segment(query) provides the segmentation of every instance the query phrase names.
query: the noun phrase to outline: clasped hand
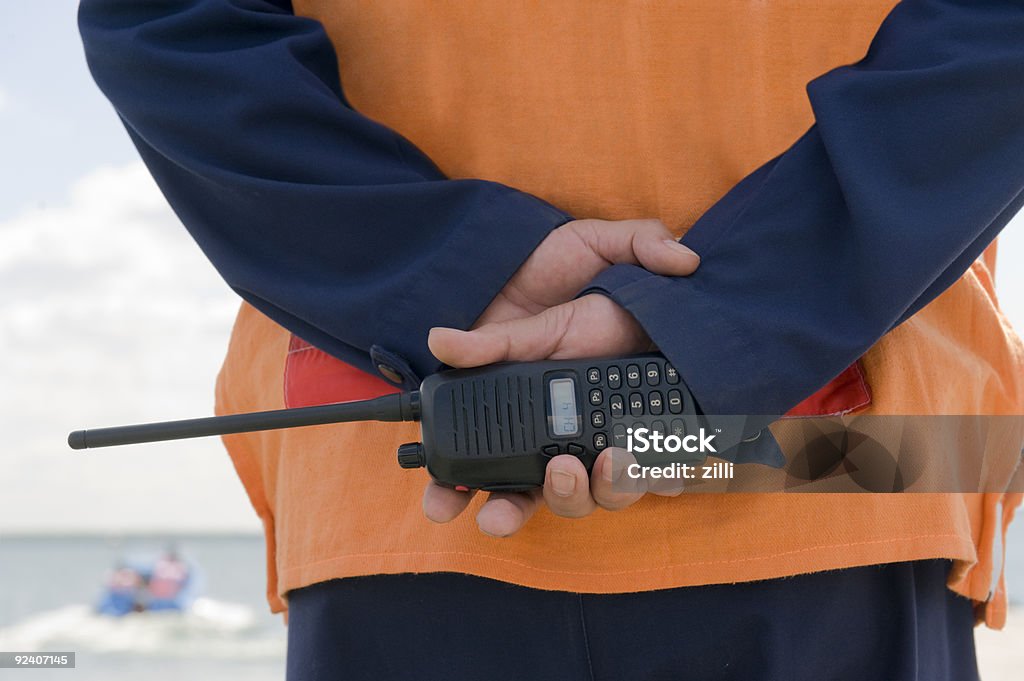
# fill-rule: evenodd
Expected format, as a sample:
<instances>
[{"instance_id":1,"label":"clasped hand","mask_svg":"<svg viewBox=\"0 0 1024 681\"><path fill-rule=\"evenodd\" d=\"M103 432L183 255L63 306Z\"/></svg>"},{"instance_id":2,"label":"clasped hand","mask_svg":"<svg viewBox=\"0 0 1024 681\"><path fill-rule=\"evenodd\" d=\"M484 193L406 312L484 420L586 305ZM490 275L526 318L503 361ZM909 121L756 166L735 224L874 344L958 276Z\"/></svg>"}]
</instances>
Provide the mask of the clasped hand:
<instances>
[{"instance_id":1,"label":"clasped hand","mask_svg":"<svg viewBox=\"0 0 1024 681\"><path fill-rule=\"evenodd\" d=\"M614 264L634 264L660 275L687 276L699 267L699 257L674 239L665 226L658 220L573 220L550 233L506 284L470 331L442 328L432 328L428 341L432 353L445 364L463 369L502 361L528 361L616 356L649 350L652 343L635 318L605 295L595 294L574 298L598 273ZM475 517L481 532L500 537L512 535L524 525L543 501L555 515L572 518L585 517L599 507L611 510L626 508L647 493L675 496L682 488L668 485L657 487L645 479L616 481L624 469L620 463L613 467L611 448L596 458L591 477L576 456L564 455L553 457L547 465L543 489L526 492L492 492ZM428 518L441 524L455 519L467 508L475 492L460 492L429 482L425 490L422 509ZM621 463L626 453L619 451L615 459Z\"/></svg>"}]
</instances>

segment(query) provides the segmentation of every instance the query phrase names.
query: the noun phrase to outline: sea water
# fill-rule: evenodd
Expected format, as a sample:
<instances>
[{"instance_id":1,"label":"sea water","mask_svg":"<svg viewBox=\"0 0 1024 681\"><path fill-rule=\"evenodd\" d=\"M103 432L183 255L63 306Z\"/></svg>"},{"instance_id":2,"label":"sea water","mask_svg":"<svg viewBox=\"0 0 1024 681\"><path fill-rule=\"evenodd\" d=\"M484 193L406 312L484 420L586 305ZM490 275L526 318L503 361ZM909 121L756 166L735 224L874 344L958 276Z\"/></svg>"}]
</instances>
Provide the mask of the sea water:
<instances>
[{"instance_id":1,"label":"sea water","mask_svg":"<svg viewBox=\"0 0 1024 681\"><path fill-rule=\"evenodd\" d=\"M0 538L0 651L75 651L76 669L0 670L0 679L121 680L133 679L197 681L235 679L258 681L284 678L286 630L280 616L271 615L265 600L265 562L263 540L257 536L155 536L149 537L45 536ZM95 614L94 606L109 570L121 556L158 553L172 542L182 555L200 567L203 589L189 613L161 612L132 614L119 618Z\"/></svg>"}]
</instances>

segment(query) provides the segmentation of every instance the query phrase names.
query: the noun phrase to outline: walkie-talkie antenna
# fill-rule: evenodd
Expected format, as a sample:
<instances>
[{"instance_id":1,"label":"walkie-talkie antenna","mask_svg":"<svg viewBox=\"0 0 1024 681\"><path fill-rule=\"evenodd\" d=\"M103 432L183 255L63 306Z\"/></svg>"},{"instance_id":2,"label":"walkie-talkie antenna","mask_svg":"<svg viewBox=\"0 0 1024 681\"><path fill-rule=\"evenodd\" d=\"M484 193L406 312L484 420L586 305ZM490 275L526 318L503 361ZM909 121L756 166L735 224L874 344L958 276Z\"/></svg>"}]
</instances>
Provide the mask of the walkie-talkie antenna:
<instances>
[{"instance_id":1,"label":"walkie-talkie antenna","mask_svg":"<svg viewBox=\"0 0 1024 681\"><path fill-rule=\"evenodd\" d=\"M419 392L391 394L368 400L259 412L75 431L69 434L68 443L73 450L202 437L238 433L358 421L418 421L420 416Z\"/></svg>"}]
</instances>

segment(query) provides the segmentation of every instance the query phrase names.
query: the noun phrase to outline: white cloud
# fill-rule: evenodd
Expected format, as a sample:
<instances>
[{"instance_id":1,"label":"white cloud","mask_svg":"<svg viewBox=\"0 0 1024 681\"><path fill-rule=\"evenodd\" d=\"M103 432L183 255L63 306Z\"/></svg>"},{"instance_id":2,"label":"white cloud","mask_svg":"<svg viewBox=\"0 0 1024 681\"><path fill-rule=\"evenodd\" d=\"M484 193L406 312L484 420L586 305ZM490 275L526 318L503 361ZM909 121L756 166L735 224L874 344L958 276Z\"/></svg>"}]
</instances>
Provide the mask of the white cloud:
<instances>
[{"instance_id":1,"label":"white cloud","mask_svg":"<svg viewBox=\"0 0 1024 681\"><path fill-rule=\"evenodd\" d=\"M10 99L8 95L6 90L0 85L0 113L7 111L10 106Z\"/></svg>"},{"instance_id":2,"label":"white cloud","mask_svg":"<svg viewBox=\"0 0 1024 681\"><path fill-rule=\"evenodd\" d=\"M66 432L74 428L210 414L213 382L238 303L172 213L142 164L138 162L124 166L99 168L77 181L61 206L28 209L0 226L0 417L3 459L0 469L0 530L136 529L159 528L218 529L254 529L257 525L218 441L211 440L75 453L65 447Z\"/></svg>"}]
</instances>

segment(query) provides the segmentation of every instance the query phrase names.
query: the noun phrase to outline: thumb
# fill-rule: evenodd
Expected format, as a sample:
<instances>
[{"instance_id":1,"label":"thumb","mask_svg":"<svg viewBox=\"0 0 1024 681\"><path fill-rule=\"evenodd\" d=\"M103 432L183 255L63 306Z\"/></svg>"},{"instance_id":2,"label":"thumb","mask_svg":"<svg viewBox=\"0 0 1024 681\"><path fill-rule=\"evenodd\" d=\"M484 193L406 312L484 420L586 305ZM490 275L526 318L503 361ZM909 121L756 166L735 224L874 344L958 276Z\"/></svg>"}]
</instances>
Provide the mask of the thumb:
<instances>
[{"instance_id":1,"label":"thumb","mask_svg":"<svg viewBox=\"0 0 1024 681\"><path fill-rule=\"evenodd\" d=\"M557 347L566 329L557 322L560 315L559 308L550 308L537 315L487 324L471 331L465 331L444 327L431 328L428 337L428 347L436 358L447 365L458 368L467 368L505 361L532 361L548 358Z\"/></svg>"}]
</instances>

